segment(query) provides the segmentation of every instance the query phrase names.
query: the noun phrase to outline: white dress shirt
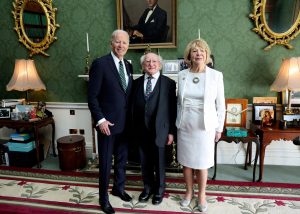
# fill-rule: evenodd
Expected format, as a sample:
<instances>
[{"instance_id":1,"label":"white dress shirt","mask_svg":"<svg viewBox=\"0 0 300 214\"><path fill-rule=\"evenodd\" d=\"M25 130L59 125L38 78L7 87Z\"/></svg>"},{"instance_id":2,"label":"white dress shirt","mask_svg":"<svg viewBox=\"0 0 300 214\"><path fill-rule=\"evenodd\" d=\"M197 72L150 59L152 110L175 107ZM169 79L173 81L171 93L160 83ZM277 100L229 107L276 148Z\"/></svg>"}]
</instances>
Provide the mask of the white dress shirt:
<instances>
[{"instance_id":1,"label":"white dress shirt","mask_svg":"<svg viewBox=\"0 0 300 214\"><path fill-rule=\"evenodd\" d=\"M151 90L152 92L154 88L160 75L160 72L158 72L153 75L152 76L151 82L152 86ZM146 73L144 76L144 94L146 91L146 86L148 79L149 76L151 76Z\"/></svg>"},{"instance_id":2,"label":"white dress shirt","mask_svg":"<svg viewBox=\"0 0 300 214\"><path fill-rule=\"evenodd\" d=\"M154 11L156 7L155 5L155 7L149 10L145 20L145 24L147 22L149 18L152 14Z\"/></svg>"}]
</instances>

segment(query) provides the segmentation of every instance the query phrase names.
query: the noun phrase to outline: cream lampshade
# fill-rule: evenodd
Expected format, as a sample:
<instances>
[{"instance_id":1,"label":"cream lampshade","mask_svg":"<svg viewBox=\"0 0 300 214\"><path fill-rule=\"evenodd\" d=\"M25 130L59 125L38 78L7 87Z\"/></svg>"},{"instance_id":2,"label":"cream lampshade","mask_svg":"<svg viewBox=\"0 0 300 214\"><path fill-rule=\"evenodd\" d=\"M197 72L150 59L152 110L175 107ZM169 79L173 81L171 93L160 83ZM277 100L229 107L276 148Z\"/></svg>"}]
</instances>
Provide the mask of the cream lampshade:
<instances>
[{"instance_id":1,"label":"cream lampshade","mask_svg":"<svg viewBox=\"0 0 300 214\"><path fill-rule=\"evenodd\" d=\"M279 70L279 72L275 80L271 86L270 89L271 91L275 91L279 92L288 90L288 106L285 112L287 114L291 114L291 102L290 98L291 94L291 91L300 91L300 57L293 57L288 59L284 59Z\"/></svg>"},{"instance_id":2,"label":"cream lampshade","mask_svg":"<svg viewBox=\"0 0 300 214\"><path fill-rule=\"evenodd\" d=\"M6 87L7 91L15 90L20 91L26 91L26 101L28 101L28 90L46 90L46 88L44 84L40 78L38 74L33 60L29 59L30 60L21 59L17 59L15 62L15 66L13 75L10 81L7 85Z\"/></svg>"}]
</instances>

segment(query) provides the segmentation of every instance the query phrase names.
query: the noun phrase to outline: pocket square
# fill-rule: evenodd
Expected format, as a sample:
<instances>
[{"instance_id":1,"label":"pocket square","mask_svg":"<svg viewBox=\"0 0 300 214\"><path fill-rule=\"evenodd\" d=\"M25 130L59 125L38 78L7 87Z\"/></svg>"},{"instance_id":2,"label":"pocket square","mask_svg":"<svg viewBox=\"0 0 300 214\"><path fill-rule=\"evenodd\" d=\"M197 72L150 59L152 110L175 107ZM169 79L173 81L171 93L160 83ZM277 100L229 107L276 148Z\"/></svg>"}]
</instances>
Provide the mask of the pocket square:
<instances>
[{"instance_id":1,"label":"pocket square","mask_svg":"<svg viewBox=\"0 0 300 214\"><path fill-rule=\"evenodd\" d=\"M153 18L150 22L150 23L154 23L155 22Z\"/></svg>"}]
</instances>

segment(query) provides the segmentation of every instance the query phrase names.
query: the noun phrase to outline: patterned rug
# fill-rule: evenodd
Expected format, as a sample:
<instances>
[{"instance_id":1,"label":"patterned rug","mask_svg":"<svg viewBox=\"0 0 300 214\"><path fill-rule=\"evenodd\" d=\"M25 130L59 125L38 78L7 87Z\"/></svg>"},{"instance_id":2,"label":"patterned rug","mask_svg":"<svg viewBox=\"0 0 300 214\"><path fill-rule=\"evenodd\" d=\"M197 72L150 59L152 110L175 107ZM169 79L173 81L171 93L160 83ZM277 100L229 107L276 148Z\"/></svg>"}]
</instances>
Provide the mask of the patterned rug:
<instances>
[{"instance_id":1,"label":"patterned rug","mask_svg":"<svg viewBox=\"0 0 300 214\"><path fill-rule=\"evenodd\" d=\"M33 169L19 169L0 167L0 213L47 213L52 214L77 213L101 213L98 201L98 181L96 173L71 172L70 173L56 171ZM209 180L207 190L207 199L209 208L207 213L213 213L232 214L239 213L243 214L264 213L300 213L300 184L265 183L218 181L213 181ZM190 206L185 208L180 206L179 202L184 193L184 183L182 177L168 175L166 184L167 186L163 202L159 205L152 205L150 199L148 203L139 203L137 199L142 189L141 177L138 175L129 175L127 180L126 189L134 199L130 202L124 202L114 196L110 195L110 200L117 213L160 213L164 214L179 213L200 213L195 204L196 198L194 198Z\"/></svg>"}]
</instances>

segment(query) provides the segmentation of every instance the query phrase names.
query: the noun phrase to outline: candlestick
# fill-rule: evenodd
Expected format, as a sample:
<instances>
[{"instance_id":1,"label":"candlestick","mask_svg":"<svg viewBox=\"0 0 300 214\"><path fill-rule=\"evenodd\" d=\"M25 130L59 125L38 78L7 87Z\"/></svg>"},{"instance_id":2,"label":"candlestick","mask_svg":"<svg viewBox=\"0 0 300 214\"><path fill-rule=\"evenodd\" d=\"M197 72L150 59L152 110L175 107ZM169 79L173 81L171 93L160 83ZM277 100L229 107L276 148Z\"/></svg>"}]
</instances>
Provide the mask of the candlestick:
<instances>
[{"instance_id":1,"label":"candlestick","mask_svg":"<svg viewBox=\"0 0 300 214\"><path fill-rule=\"evenodd\" d=\"M89 40L88 33L86 33L87 47L87 52L89 52Z\"/></svg>"},{"instance_id":2,"label":"candlestick","mask_svg":"<svg viewBox=\"0 0 300 214\"><path fill-rule=\"evenodd\" d=\"M198 39L202 38L200 36L200 27L198 30Z\"/></svg>"},{"instance_id":3,"label":"candlestick","mask_svg":"<svg viewBox=\"0 0 300 214\"><path fill-rule=\"evenodd\" d=\"M86 62L85 69L85 73L83 74L88 75L89 73L89 61L90 55L88 51L86 58L85 56L85 60Z\"/></svg>"}]
</instances>

